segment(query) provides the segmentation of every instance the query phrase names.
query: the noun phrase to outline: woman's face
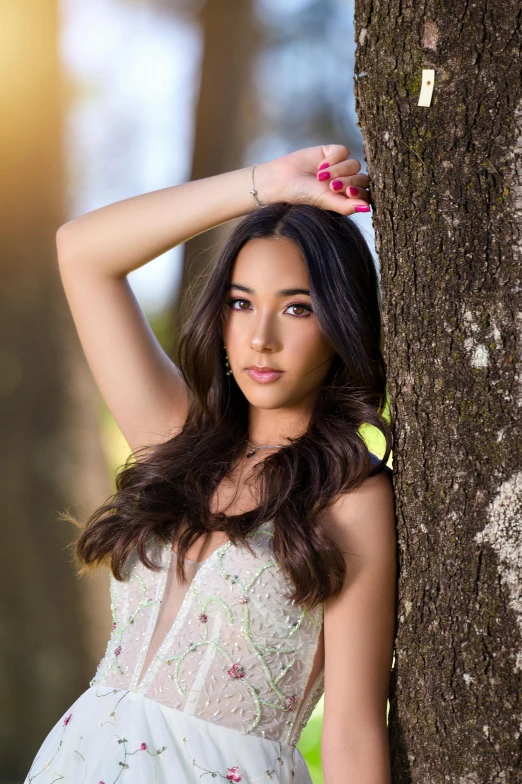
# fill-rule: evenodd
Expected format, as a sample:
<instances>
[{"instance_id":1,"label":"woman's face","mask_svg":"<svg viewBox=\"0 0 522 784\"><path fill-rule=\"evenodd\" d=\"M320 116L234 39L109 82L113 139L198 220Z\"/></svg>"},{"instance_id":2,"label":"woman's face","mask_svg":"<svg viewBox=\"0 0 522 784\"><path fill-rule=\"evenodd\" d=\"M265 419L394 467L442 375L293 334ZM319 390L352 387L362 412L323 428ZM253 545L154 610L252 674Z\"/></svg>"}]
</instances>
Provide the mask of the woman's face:
<instances>
[{"instance_id":1,"label":"woman's face","mask_svg":"<svg viewBox=\"0 0 522 784\"><path fill-rule=\"evenodd\" d=\"M263 409L274 409L293 406L303 403L322 383L331 365L336 352L321 330L308 293L309 283L307 270L298 247L286 238L260 238L248 241L241 249L232 268L231 283L225 302L225 321L223 335L232 374L250 404ZM246 369L255 365L269 367L283 372L273 380L263 381L251 377Z\"/></svg>"}]
</instances>

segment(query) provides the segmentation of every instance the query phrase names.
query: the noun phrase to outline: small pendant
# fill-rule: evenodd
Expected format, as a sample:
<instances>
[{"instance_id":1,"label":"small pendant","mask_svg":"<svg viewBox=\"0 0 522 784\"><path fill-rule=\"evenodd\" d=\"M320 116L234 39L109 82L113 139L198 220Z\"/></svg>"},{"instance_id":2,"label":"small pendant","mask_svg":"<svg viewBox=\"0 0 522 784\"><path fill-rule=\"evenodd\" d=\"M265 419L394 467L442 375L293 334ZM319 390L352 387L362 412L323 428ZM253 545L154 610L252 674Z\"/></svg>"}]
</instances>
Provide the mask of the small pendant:
<instances>
[{"instance_id":1,"label":"small pendant","mask_svg":"<svg viewBox=\"0 0 522 784\"><path fill-rule=\"evenodd\" d=\"M252 449L251 451L247 453L246 457L248 458L252 457L255 453L255 449Z\"/></svg>"}]
</instances>

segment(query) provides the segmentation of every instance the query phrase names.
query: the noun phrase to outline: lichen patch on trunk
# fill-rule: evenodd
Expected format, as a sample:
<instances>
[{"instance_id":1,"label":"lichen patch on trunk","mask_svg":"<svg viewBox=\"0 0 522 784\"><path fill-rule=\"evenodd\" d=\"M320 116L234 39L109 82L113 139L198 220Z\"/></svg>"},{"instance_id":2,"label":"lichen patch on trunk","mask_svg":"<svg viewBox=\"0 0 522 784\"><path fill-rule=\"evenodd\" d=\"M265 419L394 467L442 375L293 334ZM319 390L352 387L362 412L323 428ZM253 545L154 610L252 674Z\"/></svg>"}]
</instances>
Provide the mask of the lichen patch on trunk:
<instances>
[{"instance_id":1,"label":"lichen patch on trunk","mask_svg":"<svg viewBox=\"0 0 522 784\"><path fill-rule=\"evenodd\" d=\"M521 580L522 568L522 471L516 473L513 477L502 483L497 494L488 507L487 513L489 521L483 530L475 535L475 540L479 543L486 542L491 545L497 556L499 573L502 583L507 589L510 599L509 604L515 615L520 632L520 646L515 659L515 671L522 671L522 584Z\"/></svg>"}]
</instances>

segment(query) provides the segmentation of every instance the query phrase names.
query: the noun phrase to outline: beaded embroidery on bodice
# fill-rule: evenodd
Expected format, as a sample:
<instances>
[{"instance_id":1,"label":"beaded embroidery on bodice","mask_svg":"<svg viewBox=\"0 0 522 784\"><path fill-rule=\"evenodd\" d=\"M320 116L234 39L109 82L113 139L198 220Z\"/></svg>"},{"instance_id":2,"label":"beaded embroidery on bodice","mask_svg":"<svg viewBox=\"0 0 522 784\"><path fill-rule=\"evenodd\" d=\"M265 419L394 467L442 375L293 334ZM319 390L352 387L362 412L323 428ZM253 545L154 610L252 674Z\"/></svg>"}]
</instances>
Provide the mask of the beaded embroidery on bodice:
<instances>
[{"instance_id":1,"label":"beaded embroidery on bodice","mask_svg":"<svg viewBox=\"0 0 522 784\"><path fill-rule=\"evenodd\" d=\"M288 599L292 585L274 558L270 547L273 530L270 520L248 536L253 555L245 548L226 542L201 563L189 562L187 572L189 583L182 586L173 579L176 555L171 545L155 541L149 544L151 559L162 567L158 573L146 568L133 550L126 564L125 581L120 582L110 575L113 628L106 652L90 685L100 684L134 691L180 711L238 731L288 743L295 743L323 693L325 668L320 669L307 695L306 690L312 671L323 623L323 604L311 609L297 605ZM183 592L176 598L166 592L167 584Z\"/></svg>"}]
</instances>

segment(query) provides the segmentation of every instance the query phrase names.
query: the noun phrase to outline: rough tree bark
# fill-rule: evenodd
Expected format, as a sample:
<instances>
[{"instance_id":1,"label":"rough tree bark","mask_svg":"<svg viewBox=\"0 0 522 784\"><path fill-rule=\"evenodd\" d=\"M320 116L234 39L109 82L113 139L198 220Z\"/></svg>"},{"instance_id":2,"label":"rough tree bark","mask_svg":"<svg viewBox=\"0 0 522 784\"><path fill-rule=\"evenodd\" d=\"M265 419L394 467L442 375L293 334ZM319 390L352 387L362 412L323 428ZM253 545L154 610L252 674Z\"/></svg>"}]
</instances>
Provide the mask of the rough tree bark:
<instances>
[{"instance_id":1,"label":"rough tree bark","mask_svg":"<svg viewBox=\"0 0 522 784\"><path fill-rule=\"evenodd\" d=\"M80 346L59 277L55 241L56 229L66 220L62 163L60 80L57 40L58 8L55 0L35 0L19 3L3 3L0 12L2 43L0 50L0 225L1 245L0 268L0 437L2 444L0 462L1 531L0 612L0 780L21 782L46 734L70 704L86 689L105 648L111 622L107 572L78 581L67 545L77 536L77 530L57 517L66 507L82 520L108 496L110 487L98 433L98 394Z\"/></svg>"},{"instance_id":2,"label":"rough tree bark","mask_svg":"<svg viewBox=\"0 0 522 784\"><path fill-rule=\"evenodd\" d=\"M522 300L521 277L522 151L521 13L519 0L489 0L417 3L412 0L355 0L356 71L356 101L375 206L374 220L382 277L386 351L395 442L394 462L400 554L398 622L389 719L395 783L514 784L522 780ZM431 107L417 106L423 67L436 69Z\"/></svg>"}]
</instances>

